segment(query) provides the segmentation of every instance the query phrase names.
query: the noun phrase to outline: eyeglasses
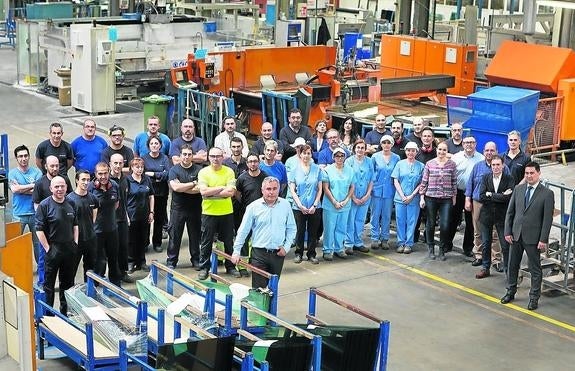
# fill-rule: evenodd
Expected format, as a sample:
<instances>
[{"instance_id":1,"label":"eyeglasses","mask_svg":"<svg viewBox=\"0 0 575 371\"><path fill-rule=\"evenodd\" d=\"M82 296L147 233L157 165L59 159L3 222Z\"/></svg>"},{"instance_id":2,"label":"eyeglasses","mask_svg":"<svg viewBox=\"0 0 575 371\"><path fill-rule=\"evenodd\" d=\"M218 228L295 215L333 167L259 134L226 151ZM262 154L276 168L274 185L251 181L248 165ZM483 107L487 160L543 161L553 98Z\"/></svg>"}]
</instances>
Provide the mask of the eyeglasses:
<instances>
[{"instance_id":1,"label":"eyeglasses","mask_svg":"<svg viewBox=\"0 0 575 371\"><path fill-rule=\"evenodd\" d=\"M387 141L382 141L381 144L393 144L391 142Z\"/></svg>"},{"instance_id":2,"label":"eyeglasses","mask_svg":"<svg viewBox=\"0 0 575 371\"><path fill-rule=\"evenodd\" d=\"M337 154L333 157L338 158L345 157L345 155L341 154Z\"/></svg>"},{"instance_id":3,"label":"eyeglasses","mask_svg":"<svg viewBox=\"0 0 575 371\"><path fill-rule=\"evenodd\" d=\"M477 142L474 141L463 141L463 144L473 144Z\"/></svg>"}]
</instances>

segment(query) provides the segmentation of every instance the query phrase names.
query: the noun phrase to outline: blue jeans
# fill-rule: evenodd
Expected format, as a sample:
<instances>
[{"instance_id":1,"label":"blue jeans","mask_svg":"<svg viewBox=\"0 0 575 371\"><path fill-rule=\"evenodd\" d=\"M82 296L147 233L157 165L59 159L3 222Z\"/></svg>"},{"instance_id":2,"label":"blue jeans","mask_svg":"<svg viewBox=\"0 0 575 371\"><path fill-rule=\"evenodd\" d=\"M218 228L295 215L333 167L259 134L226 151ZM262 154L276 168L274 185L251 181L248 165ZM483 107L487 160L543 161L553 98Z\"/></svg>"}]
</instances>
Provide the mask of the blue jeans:
<instances>
[{"instance_id":1,"label":"blue jeans","mask_svg":"<svg viewBox=\"0 0 575 371\"><path fill-rule=\"evenodd\" d=\"M323 253L344 252L344 244L348 222L349 213L350 209L349 208L342 211L337 211L324 208L323 211L324 236L323 241Z\"/></svg>"},{"instance_id":2,"label":"blue jeans","mask_svg":"<svg viewBox=\"0 0 575 371\"><path fill-rule=\"evenodd\" d=\"M449 226L451 218L451 213L453 205L451 198L434 198L425 196L425 202L427 210L426 231L426 239L429 247L433 247L435 243L434 240L436 216L439 212L440 239L439 244L440 249L442 249L448 245L449 241Z\"/></svg>"},{"instance_id":3,"label":"blue jeans","mask_svg":"<svg viewBox=\"0 0 575 371\"><path fill-rule=\"evenodd\" d=\"M367 214L370 205L369 201L362 205L357 205L352 202L348 220L347 236L344 245L345 243L346 248L350 248L363 246L362 234L363 234L364 227Z\"/></svg>"},{"instance_id":4,"label":"blue jeans","mask_svg":"<svg viewBox=\"0 0 575 371\"><path fill-rule=\"evenodd\" d=\"M393 205L393 198L372 197L371 206L371 218L370 222L371 228L371 241L389 240L391 216Z\"/></svg>"},{"instance_id":5,"label":"blue jeans","mask_svg":"<svg viewBox=\"0 0 575 371\"><path fill-rule=\"evenodd\" d=\"M414 245L414 234L416 225L420 212L419 197L415 197L409 204L405 204L402 202L395 202L396 223L397 241L397 245L400 246L404 245L411 247Z\"/></svg>"},{"instance_id":6,"label":"blue jeans","mask_svg":"<svg viewBox=\"0 0 575 371\"><path fill-rule=\"evenodd\" d=\"M35 215L13 215L14 221L19 221L21 225L21 235L25 230L27 225L32 236L33 248L33 253L37 266L38 282L37 280L38 287L43 287L44 282L45 270L44 262L45 258L45 253L44 249L41 245L36 234L35 223Z\"/></svg>"}]
</instances>

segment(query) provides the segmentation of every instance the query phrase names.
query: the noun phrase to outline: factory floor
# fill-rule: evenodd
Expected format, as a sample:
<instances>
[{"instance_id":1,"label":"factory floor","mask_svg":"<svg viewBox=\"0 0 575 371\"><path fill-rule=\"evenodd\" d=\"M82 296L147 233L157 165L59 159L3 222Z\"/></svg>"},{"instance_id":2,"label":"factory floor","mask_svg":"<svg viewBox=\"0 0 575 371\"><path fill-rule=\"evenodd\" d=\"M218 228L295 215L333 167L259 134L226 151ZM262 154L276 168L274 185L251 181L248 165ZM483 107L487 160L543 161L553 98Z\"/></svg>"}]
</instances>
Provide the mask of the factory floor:
<instances>
[{"instance_id":1,"label":"factory floor","mask_svg":"<svg viewBox=\"0 0 575 371\"><path fill-rule=\"evenodd\" d=\"M575 363L575 298L546 289L536 312L527 311L529 279L523 280L513 305L501 305L498 300L505 292L504 275L493 271L492 276L481 281L474 278L477 268L471 266L470 259L456 252L448 253L446 262L428 261L423 245L418 245L413 254L408 255L396 254L393 249L385 251L379 250L353 256L344 261L339 260L312 265L306 262L297 265L292 262L293 252L286 259L279 289L279 317L292 322L304 322L307 309L309 287L313 286L391 322L388 370L536 370L571 369ZM81 125L86 115L69 107L60 107L57 99L37 94L33 91L12 86L15 81L16 53L9 49L0 49L0 107L1 132L9 134L10 149L25 143L33 154L38 143L47 138L49 123L59 120L64 126L64 139L70 141L81 133ZM118 114L95 117L98 128L103 130L116 123L126 128L129 139L144 129L142 115L137 102L119 102ZM318 316L326 322L333 324L374 325L368 321L328 303L320 302ZM573 186L575 182L573 166L553 165L542 168L543 178ZM69 361L60 359L38 361L39 370L75 369ZM188 259L185 240L179 271L194 278L197 273L185 264ZM5 360L0 362L0 370L15 370L15 363ZM165 254L151 252L147 259L165 262ZM250 285L250 279L243 278L236 281ZM460 246L461 235L457 234L456 245ZM10 165L16 162L10 154ZM144 273L138 272L135 277L143 277ZM58 357L57 352L52 352L50 357ZM134 290L133 284L126 289ZM556 228L552 234L559 235Z\"/></svg>"}]
</instances>

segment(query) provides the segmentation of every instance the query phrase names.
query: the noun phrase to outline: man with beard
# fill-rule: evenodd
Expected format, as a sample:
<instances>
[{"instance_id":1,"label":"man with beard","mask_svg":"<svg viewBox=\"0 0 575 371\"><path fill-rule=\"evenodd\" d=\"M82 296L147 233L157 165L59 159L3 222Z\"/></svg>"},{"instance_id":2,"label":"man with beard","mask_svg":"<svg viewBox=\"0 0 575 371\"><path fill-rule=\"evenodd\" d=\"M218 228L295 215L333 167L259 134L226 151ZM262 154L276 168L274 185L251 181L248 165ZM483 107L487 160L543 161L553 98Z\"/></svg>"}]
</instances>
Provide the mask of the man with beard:
<instances>
[{"instance_id":1,"label":"man with beard","mask_svg":"<svg viewBox=\"0 0 575 371\"><path fill-rule=\"evenodd\" d=\"M446 141L448 148L448 157L451 158L455 154L465 149L463 144L463 140L462 136L463 128L461 123L456 122L451 125L451 137Z\"/></svg>"},{"instance_id":2,"label":"man with beard","mask_svg":"<svg viewBox=\"0 0 575 371\"><path fill-rule=\"evenodd\" d=\"M391 136L393 137L394 141L391 151L396 154L400 156L400 159L406 159L405 146L409 141L403 136L403 123L398 120L394 120L391 124Z\"/></svg>"},{"instance_id":3,"label":"man with beard","mask_svg":"<svg viewBox=\"0 0 575 371\"><path fill-rule=\"evenodd\" d=\"M193 157L193 162L201 164L207 161L207 147L205 142L202 138L195 136L195 123L190 119L184 119L181 124L181 136L173 140L170 146L169 156L171 159L174 165L178 164L181 160L180 152L183 145L186 144L190 145L194 154Z\"/></svg>"}]
</instances>

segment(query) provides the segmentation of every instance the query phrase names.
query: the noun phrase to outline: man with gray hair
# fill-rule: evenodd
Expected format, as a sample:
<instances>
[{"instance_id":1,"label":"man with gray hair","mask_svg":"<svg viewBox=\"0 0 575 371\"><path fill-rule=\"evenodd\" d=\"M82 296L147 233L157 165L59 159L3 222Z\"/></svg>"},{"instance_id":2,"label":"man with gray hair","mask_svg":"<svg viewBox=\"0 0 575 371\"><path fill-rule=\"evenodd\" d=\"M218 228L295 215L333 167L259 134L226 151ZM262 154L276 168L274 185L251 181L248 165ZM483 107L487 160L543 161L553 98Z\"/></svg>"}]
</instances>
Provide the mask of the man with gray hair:
<instances>
[{"instance_id":1,"label":"man with gray hair","mask_svg":"<svg viewBox=\"0 0 575 371\"><path fill-rule=\"evenodd\" d=\"M508 145L508 150L503 155L504 164L508 167L514 179L516 185L524 182L525 165L531 160L521 149L521 134L515 130L508 133L508 137L507 141Z\"/></svg>"},{"instance_id":2,"label":"man with gray hair","mask_svg":"<svg viewBox=\"0 0 575 371\"><path fill-rule=\"evenodd\" d=\"M252 232L252 255L250 261L252 265L270 273L280 276L283 266L285 257L289 251L296 235L296 225L294 215L289 202L279 197L280 183L278 179L270 176L265 178L262 183L262 198L256 200L248 205L236 237L232 259L233 264L237 264L240 258L240 251L249 233ZM254 272L252 276L252 287L257 288L265 288L268 284L268 279Z\"/></svg>"}]
</instances>

